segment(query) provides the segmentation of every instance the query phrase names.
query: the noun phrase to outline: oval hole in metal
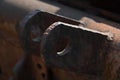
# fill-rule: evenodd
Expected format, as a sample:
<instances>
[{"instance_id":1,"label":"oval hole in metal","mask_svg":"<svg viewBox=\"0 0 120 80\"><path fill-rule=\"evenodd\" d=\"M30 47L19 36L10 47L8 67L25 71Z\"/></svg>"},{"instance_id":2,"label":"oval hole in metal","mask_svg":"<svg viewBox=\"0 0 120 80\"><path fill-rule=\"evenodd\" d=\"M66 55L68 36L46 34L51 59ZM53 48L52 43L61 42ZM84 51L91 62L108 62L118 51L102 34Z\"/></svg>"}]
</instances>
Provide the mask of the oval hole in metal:
<instances>
[{"instance_id":1,"label":"oval hole in metal","mask_svg":"<svg viewBox=\"0 0 120 80\"><path fill-rule=\"evenodd\" d=\"M68 50L69 52L70 44L70 39L68 38L61 38L63 39L59 39L56 44L57 48L56 46L57 55L62 56L66 54L67 54Z\"/></svg>"}]
</instances>

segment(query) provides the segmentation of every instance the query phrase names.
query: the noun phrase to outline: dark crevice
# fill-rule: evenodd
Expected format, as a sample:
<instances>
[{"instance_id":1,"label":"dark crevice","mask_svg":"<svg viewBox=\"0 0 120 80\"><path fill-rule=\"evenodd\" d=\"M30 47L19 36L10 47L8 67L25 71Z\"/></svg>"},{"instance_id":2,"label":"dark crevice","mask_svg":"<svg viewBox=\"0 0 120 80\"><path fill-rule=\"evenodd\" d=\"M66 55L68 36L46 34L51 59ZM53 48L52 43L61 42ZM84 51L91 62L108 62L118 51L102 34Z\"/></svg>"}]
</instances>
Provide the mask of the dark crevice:
<instances>
[{"instance_id":1,"label":"dark crevice","mask_svg":"<svg viewBox=\"0 0 120 80\"><path fill-rule=\"evenodd\" d=\"M120 67L117 71L117 80L120 80Z\"/></svg>"},{"instance_id":2,"label":"dark crevice","mask_svg":"<svg viewBox=\"0 0 120 80\"><path fill-rule=\"evenodd\" d=\"M41 63L40 65L38 62L37 67L40 69L42 69Z\"/></svg>"},{"instance_id":3,"label":"dark crevice","mask_svg":"<svg viewBox=\"0 0 120 80\"><path fill-rule=\"evenodd\" d=\"M48 71L48 79L51 80L56 80L54 77L54 75L51 69L48 69L47 73Z\"/></svg>"},{"instance_id":4,"label":"dark crevice","mask_svg":"<svg viewBox=\"0 0 120 80\"><path fill-rule=\"evenodd\" d=\"M44 80L46 76L45 73L40 74L42 75L42 76Z\"/></svg>"},{"instance_id":5,"label":"dark crevice","mask_svg":"<svg viewBox=\"0 0 120 80\"><path fill-rule=\"evenodd\" d=\"M2 68L0 66L0 77L2 74Z\"/></svg>"}]
</instances>

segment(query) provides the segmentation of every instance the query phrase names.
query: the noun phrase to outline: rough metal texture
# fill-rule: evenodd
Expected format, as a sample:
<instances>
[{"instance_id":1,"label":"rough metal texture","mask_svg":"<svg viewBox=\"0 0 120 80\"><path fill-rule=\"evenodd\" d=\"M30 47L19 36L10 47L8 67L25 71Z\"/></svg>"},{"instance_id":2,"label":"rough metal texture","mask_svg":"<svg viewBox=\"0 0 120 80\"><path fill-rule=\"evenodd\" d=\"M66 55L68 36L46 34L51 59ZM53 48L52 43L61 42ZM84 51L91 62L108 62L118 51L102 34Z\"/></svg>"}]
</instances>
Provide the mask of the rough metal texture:
<instances>
[{"instance_id":1,"label":"rough metal texture","mask_svg":"<svg viewBox=\"0 0 120 80\"><path fill-rule=\"evenodd\" d=\"M18 22L28 11L32 11L36 9L40 9L50 12L62 15L79 20L84 17L91 18L91 19L84 20L86 27L97 30L111 32L114 34L115 46L114 44L115 51L114 49L110 49L114 51L109 54L111 54L108 59L108 63L106 65L104 75L106 78L100 80L119 80L120 78L119 59L120 59L119 54L120 50L119 46L120 36L119 24L116 25L116 23L109 21L95 16L90 16L92 15L83 12L74 8L71 8L64 5L62 5L54 1L50 0L0 0L0 62L0 66L2 70L2 74L0 76L0 80L8 80L9 77L13 75L13 67L19 59L24 56L24 58L27 58L24 64L27 65L26 69L24 67L24 70L18 69L22 71L21 72L25 70L26 73L26 78L30 77L28 76L27 75L32 74L37 76L34 77L40 77L42 78L37 78L35 79L40 80L44 78L40 76L43 75L44 77L43 71L42 72L40 68L39 70L36 64L37 63L43 64L45 63L41 62L41 58L39 61L40 56L36 56L40 53L33 52L32 55L28 53L29 54L25 55L23 54L25 53L20 44L21 40L19 42L19 37L16 32L15 28L16 22ZM58 68L51 68L49 72L48 70L48 75L50 71L51 73L50 74L52 78L51 80L88 80L92 79L93 80L91 75L84 74L76 75L76 73L70 71L66 71ZM99 22L101 23L95 23L97 22L90 20L93 19ZM30 65L26 64L26 63L30 62L31 63ZM47 67L46 66L42 66L43 69ZM37 48L39 48L39 43L37 42L38 46ZM94 78L95 80L100 79L98 78ZM30 68L31 65L35 67ZM117 26L117 28L114 28L114 26ZM32 69L33 69L32 72L29 72ZM21 73L21 77L23 75L25 75ZM109 24L113 26L106 25ZM2 12L3 14L2 16L1 14ZM48 21L50 20L46 20L44 21ZM31 47L33 48L33 44ZM29 68L30 70L27 70ZM36 48L36 44L35 47Z\"/></svg>"},{"instance_id":2,"label":"rough metal texture","mask_svg":"<svg viewBox=\"0 0 120 80\"><path fill-rule=\"evenodd\" d=\"M55 67L64 69L72 71L74 71L79 74L82 73L92 75L101 76L103 72L105 65L106 59L109 52L110 46L111 41L109 39L112 37L108 34L110 33L104 33L97 31L89 29L83 27L77 26L72 25L60 22L57 22L52 25L45 31L43 40L42 45L42 52L41 52L45 57L46 65L50 67Z\"/></svg>"},{"instance_id":3,"label":"rough metal texture","mask_svg":"<svg viewBox=\"0 0 120 80\"><path fill-rule=\"evenodd\" d=\"M64 39L64 36L63 39L60 39L60 42L56 43L56 46L55 49L58 49L53 51L58 51L58 53L59 55L56 56L60 56L60 58L55 59L56 63L54 64L54 67L50 67L50 72L53 72L48 75L51 75L52 78L49 78L54 80L116 80L120 78L119 75L119 67L120 67L119 55L120 55L119 51L120 51L119 44L120 44L120 30L119 30L119 27L116 28L112 26L110 26L103 23L97 23L94 21L90 19L84 18L80 21L84 23L82 24L79 22L67 18L65 18L61 16L55 15L47 12L36 11L26 17L20 24L20 25L18 29L20 33L21 37L23 41L24 47L27 51L31 51L31 49L35 49L36 50L37 47L37 51L39 49L41 50L39 43L41 42L43 33L53 23L57 21L62 21L62 22L69 23L69 24L83 26L87 28L89 28L93 30L93 36L91 31L82 31L82 34L84 34L83 40L80 39L80 36L83 36L83 35L79 34L80 36L72 34L74 35L73 37L70 37L69 34L68 35L69 37L72 38L73 42L77 42L78 41L77 38L75 36L78 36L81 42L83 42L83 43L78 43L83 46L83 49L80 49L81 50L81 53L84 53L84 51L86 51L85 53L87 53L82 55L84 57L85 57L80 59L81 61L84 65L79 65L79 64L71 65L74 61L73 58L75 58L75 60L79 59L79 56L77 56L77 54L75 54L77 58L73 57L72 59L69 59L69 56L66 61L64 60L62 61L62 57L67 56L67 54L64 55L62 54L63 56L61 56L61 51L64 51L64 49L67 43L66 41L68 41L69 44L69 38L66 38ZM107 37L105 38L105 35L103 33L109 32L108 33L112 33L113 34L113 40L112 40L112 43L110 42L111 44L109 44L109 41L107 41ZM37 38L40 38L36 44L36 41L34 41L34 38L36 38L36 34L35 34L35 37L32 37L34 33L34 32L40 32L36 30L39 29L41 32L37 34ZM79 33L79 29L77 29L77 33L76 33L76 29L74 27L73 30L75 34ZM88 55L90 55L90 56L87 56L87 59L85 55L87 54L88 51L87 50L89 48L89 49L91 52ZM94 57L97 56L98 58L95 59L91 57ZM78 66L83 66L85 68L80 68ZM96 34L96 30L97 32L101 32L101 33ZM38 27L35 29L35 31L33 30L33 28ZM92 61L90 60L97 61L92 63ZM76 39L75 41L73 40L73 37ZM79 45L76 45L75 47L79 47ZM98 54L97 52L99 52L100 51L101 54ZM30 56L28 52L27 56ZM48 46L48 48L50 47L51 49L52 47ZM87 60L84 60L84 58L86 58ZM84 74L79 74L79 73L84 73ZM65 28L69 32L68 29ZM64 33L60 33L64 35ZM92 55L96 53L96 55ZM71 60L71 62L69 62L69 60ZM89 64L86 63L88 61ZM91 67L91 65L95 65ZM99 62L100 64L96 63ZM56 39L59 39L55 37ZM39 53L36 54L39 55ZM104 53L107 53L104 55ZM64 64L64 67L63 67L63 64ZM78 65L78 66L75 66L75 65ZM80 70L80 71L77 71L77 70ZM61 60L62 62L59 61ZM90 34L88 34L90 32ZM32 36L30 34L32 34ZM55 35L54 33L53 35ZM59 35L58 36L60 38ZM108 37L110 37L110 35ZM99 35L100 37L98 37ZM86 41L88 39L88 41ZM33 46L35 46L34 48ZM79 49L77 49L78 51ZM68 55L70 55L69 53ZM28 61L30 61L29 59ZM64 64L65 62L66 64ZM24 65L23 63L22 65ZM62 64L62 66L60 66ZM68 67L70 65L70 67ZM28 71L28 73L30 72ZM87 75L86 73L88 73ZM27 78L28 76L26 76ZM50 29L51 29L51 26ZM69 30L72 31L72 30ZM57 33L57 32L54 32ZM51 43L48 43L51 44ZM85 49L85 50L82 50ZM50 55L50 54L47 54ZM61 63L64 62L64 63ZM66 69L66 70L63 70ZM95 31L95 33L94 32ZM93 51L93 53L92 52ZM54 56L54 54L53 55Z\"/></svg>"},{"instance_id":4,"label":"rough metal texture","mask_svg":"<svg viewBox=\"0 0 120 80\"><path fill-rule=\"evenodd\" d=\"M78 22L74 20L60 16L61 15L57 15L50 13L38 10L37 10L35 11L34 11L25 17L17 27L18 32L19 32L24 45L24 48L29 51L30 50L33 48L35 42L39 43L40 40L44 31L53 23L57 21L60 21L68 23L75 25L80 25L80 22ZM33 36L35 37L31 37L31 35ZM35 40L38 39L37 41ZM32 43L34 44L31 44Z\"/></svg>"},{"instance_id":5,"label":"rough metal texture","mask_svg":"<svg viewBox=\"0 0 120 80\"><path fill-rule=\"evenodd\" d=\"M82 21L86 23L86 27L91 29L103 32L109 32L113 34L113 39L111 47L110 51L111 49L111 51L108 56L107 58L106 65L104 69L104 73L103 71L104 75L103 73L104 80L117 80L118 79L119 80L120 78L119 76L120 72L119 74L120 62L120 55L119 57L120 53L120 45L119 47L120 41L120 34L119 36L120 32L120 28L118 27L116 28L112 26L107 25L103 23L98 23L91 19L85 18L83 18Z\"/></svg>"},{"instance_id":6,"label":"rough metal texture","mask_svg":"<svg viewBox=\"0 0 120 80\"><path fill-rule=\"evenodd\" d=\"M15 66L14 71L15 75L10 79L15 80L24 80L28 79L31 80L35 79L39 80L39 79L43 80L41 79L45 79L47 80L47 76L46 69L43 59L43 57L39 54L41 49L40 50L40 45L39 45L41 41L43 33L45 30L47 28L53 23L57 21L61 21L74 24L75 25L80 25L80 22L75 21L58 15L53 14L38 10L37 10L33 12L28 15L22 20L20 24L18 24L16 28L20 36L20 38L23 43L22 42L23 47L26 51L25 55L23 57ZM38 68L41 67L40 69ZM47 25L46 23L47 21Z\"/></svg>"},{"instance_id":7,"label":"rough metal texture","mask_svg":"<svg viewBox=\"0 0 120 80\"><path fill-rule=\"evenodd\" d=\"M16 62L20 59L21 59L21 54L22 56L24 52L20 44L19 37L17 34L17 33L14 27L15 20L8 19L10 20L6 22L6 19L2 17L0 17L0 80L8 80L9 77L13 74L12 70Z\"/></svg>"},{"instance_id":8,"label":"rough metal texture","mask_svg":"<svg viewBox=\"0 0 120 80\"><path fill-rule=\"evenodd\" d=\"M12 80L48 80L47 76L47 72L46 67L43 60L42 56L38 55L39 54L39 50L37 50L35 51L30 53L26 52L26 53L19 62L15 65L14 70L14 75L9 79Z\"/></svg>"}]
</instances>

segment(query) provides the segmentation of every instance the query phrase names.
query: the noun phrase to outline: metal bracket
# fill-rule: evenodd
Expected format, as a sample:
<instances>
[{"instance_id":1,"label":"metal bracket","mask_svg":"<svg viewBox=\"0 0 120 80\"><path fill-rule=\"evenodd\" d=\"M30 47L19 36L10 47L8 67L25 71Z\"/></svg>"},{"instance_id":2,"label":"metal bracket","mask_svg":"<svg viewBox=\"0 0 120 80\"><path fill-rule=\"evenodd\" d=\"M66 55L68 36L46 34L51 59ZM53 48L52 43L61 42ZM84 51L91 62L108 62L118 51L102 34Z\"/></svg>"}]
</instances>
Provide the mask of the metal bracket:
<instances>
[{"instance_id":1,"label":"metal bracket","mask_svg":"<svg viewBox=\"0 0 120 80\"><path fill-rule=\"evenodd\" d=\"M53 67L61 68L67 70L73 71L77 73L82 73L94 75L102 75L103 69L104 71L106 56L108 55L109 49L108 47L110 42L109 37L110 39L109 33L105 33L90 29L84 27L78 26L73 25L61 22L57 22L53 24L45 31L43 41L42 39L41 51L43 52L41 52L44 56L46 63L47 66L50 67L55 68Z\"/></svg>"},{"instance_id":2,"label":"metal bracket","mask_svg":"<svg viewBox=\"0 0 120 80\"><path fill-rule=\"evenodd\" d=\"M43 32L52 24L55 22L60 21L68 23L75 25L79 25L81 23L75 20L70 19L59 15L54 14L39 10L35 10L37 11L34 11L30 13L18 24L17 29L20 35L22 42L23 42L23 46L26 51L29 51L37 47L34 47L37 45L38 46L37 44L40 43L40 41L42 37ZM37 43L36 45L36 41Z\"/></svg>"}]
</instances>

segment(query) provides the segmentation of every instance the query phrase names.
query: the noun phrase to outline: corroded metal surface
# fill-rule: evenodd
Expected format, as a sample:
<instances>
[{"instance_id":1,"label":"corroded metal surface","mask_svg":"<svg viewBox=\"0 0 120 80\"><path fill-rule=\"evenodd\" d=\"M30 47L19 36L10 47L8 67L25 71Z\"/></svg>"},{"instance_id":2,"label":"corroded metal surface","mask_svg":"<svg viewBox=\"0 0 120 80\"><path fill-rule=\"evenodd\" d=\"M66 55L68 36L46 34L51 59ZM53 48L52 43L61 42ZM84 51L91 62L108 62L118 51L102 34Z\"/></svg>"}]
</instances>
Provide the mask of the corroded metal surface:
<instances>
[{"instance_id":1,"label":"corroded metal surface","mask_svg":"<svg viewBox=\"0 0 120 80\"><path fill-rule=\"evenodd\" d=\"M36 41L34 41L34 32L31 27L37 27L37 29L40 29L41 33L42 34L38 33L39 34L37 37L39 42L37 43L41 44L41 40L46 41L46 43L52 44L54 41L52 42L48 40L51 39L56 39L61 40L54 44L56 44L55 51L54 49L53 51L54 47L46 45L47 49L42 46L42 52L39 54L43 53L45 54L42 54L49 57L45 58L45 62L48 58L47 66L45 66L51 70L46 71L48 72L48 74L53 78L49 78L52 79L63 80L71 78L73 80L89 80L90 78L93 80L115 80L119 79L119 67L120 65L115 65L120 63L119 61L119 57L116 55L119 55L120 48L119 47L119 41L120 43L119 36L120 32L119 27L117 28L107 25L103 23L98 23L90 19L85 18L81 19L81 22L76 22L78 21L73 20L49 13L40 11L35 11L31 17L31 14L23 20L20 24L18 29L19 31L24 44L24 48L29 45L32 48L30 49L38 48L41 50L40 44L36 46ZM74 42L76 42L75 47L81 47L84 49L80 49L81 54L80 55L82 56L80 60L81 64L80 65L79 60L77 64L77 59L79 59L79 54L74 54L77 56L75 57L69 57L69 56L66 58L67 55L73 55L72 53L70 54L62 54L64 56L61 56L61 51L63 50L63 53L66 45L66 41L68 41L69 44L69 40L68 38L58 39L60 38L64 35L66 35L62 31L60 36L59 34L58 36L59 28L58 30L52 30L51 26L50 25L53 23L59 21L60 21L74 25L85 27L87 28L85 29L91 28L89 29L94 31L93 32L84 30L80 32L82 33L80 34L78 31L82 29L77 29L73 27L73 33L75 33L73 37L70 37L70 35L73 35L68 30L72 28L66 29L67 24L63 26L63 31L67 33L68 32L69 33L67 36ZM47 29L54 32L55 31L55 33L50 33L48 32L49 35L48 39L44 40L43 35L43 34ZM58 51L58 55L56 56L53 54L52 56L52 50L54 54L54 52ZM46 55L46 53L44 53L44 48L45 49L49 51ZM86 57L89 49L91 51L87 57ZM110 35L102 35L105 33L110 33ZM57 37L53 36L50 36L52 34L53 35L57 35ZM79 49L75 48L75 53L78 49L79 52ZM96 34L96 31L101 33ZM84 38L81 40L80 36ZM97 57L96 58L94 54L96 54ZM72 50L74 53L74 49L73 48ZM80 67L78 66L82 66L85 68ZM33 35L31 36L30 34L32 33ZM29 36L29 38L24 36ZM32 47L33 45L33 43L35 47ZM49 71L53 73L51 73L49 74ZM111 39L110 41L109 43L109 39ZM31 45L31 41L32 41L32 45ZM86 54L84 54L84 50L85 52ZM49 62L50 59L52 60ZM50 28L48 28L49 26L50 26ZM51 50L51 54L48 53L50 53ZM75 62L76 64L76 65L74 64ZM63 73L64 75L64 76L62 75ZM36 40L36 35L35 38ZM78 42L78 45L76 45L77 44ZM80 45L82 46L77 46ZM51 59L52 58L53 56L53 59ZM75 60L76 62L73 61ZM87 63L88 60L88 65ZM113 63L116 62L118 63ZM46 23L47 21L47 25ZM78 34L79 33L79 35L76 34ZM79 41L80 39L80 43ZM59 57L60 55L60 59ZM91 55L91 59L90 57ZM64 61L63 59L64 57ZM70 63L69 61L70 59ZM93 60L93 64L92 62Z\"/></svg>"},{"instance_id":2,"label":"corroded metal surface","mask_svg":"<svg viewBox=\"0 0 120 80\"><path fill-rule=\"evenodd\" d=\"M107 25L103 23L98 23L92 20L87 18L83 18L82 21L86 23L86 27L91 29L103 32L109 32L113 34L113 39L111 47L110 51L111 49L111 51L108 56L106 61L106 65L104 69L103 76L105 80L116 80L120 78L118 77L120 73L118 73L120 65L119 66L120 62L120 59L119 61L120 57L119 58L120 52L119 54L120 50L120 45L119 47L120 41L120 37L119 33L120 35L120 30L118 26L117 28L109 25Z\"/></svg>"},{"instance_id":3,"label":"corroded metal surface","mask_svg":"<svg viewBox=\"0 0 120 80\"><path fill-rule=\"evenodd\" d=\"M41 48L42 48L41 52L45 57L46 65L52 67L56 67L69 70L72 71L74 71L79 74L79 73L88 74L92 75L101 76L105 66L105 62L108 54L110 50L109 51L111 44L110 46L111 41L111 37L109 33L104 33L94 30L86 28L79 26L72 25L65 23L60 22L56 22L47 29L44 33L43 40ZM61 50L60 50L62 47L64 48ZM62 46L66 46L64 47ZM95 66L97 67L94 67Z\"/></svg>"},{"instance_id":4,"label":"corroded metal surface","mask_svg":"<svg viewBox=\"0 0 120 80\"><path fill-rule=\"evenodd\" d=\"M22 56L24 52L20 44L22 43L19 41L19 37L15 29L15 26L16 20L10 20L12 19L6 20L6 18L2 17L0 17L0 72L1 70L0 75L0 80L8 80L9 77L12 76L13 72L13 70L12 72L14 66L21 57Z\"/></svg>"},{"instance_id":5,"label":"corroded metal surface","mask_svg":"<svg viewBox=\"0 0 120 80\"><path fill-rule=\"evenodd\" d=\"M36 50L36 51L29 53L26 52L26 53L20 61L15 65L14 70L14 74L11 78L11 80L48 80L46 67L44 63L44 61L42 57L42 56L39 55L39 50Z\"/></svg>"},{"instance_id":6,"label":"corroded metal surface","mask_svg":"<svg viewBox=\"0 0 120 80\"><path fill-rule=\"evenodd\" d=\"M53 14L38 10L35 11L26 16L20 23L21 24L18 24L16 28L20 36L21 42L22 40L23 48L24 48L26 53L25 54L23 57L24 58L20 60L15 67L14 72L15 74L12 79L14 80L18 79L16 80L24 80L28 79L30 80L35 79L40 80L38 79L43 79L43 76L45 80L47 80L47 76L46 69L42 56L40 54L40 45L39 45L41 41L43 33L46 29L48 27L53 23L57 21L61 21L74 24L75 25L80 25L80 22L75 21L71 19L66 18L58 15ZM39 70L37 66L37 64L41 66L43 68ZM46 23L47 21L47 25ZM39 76L41 77L38 77Z\"/></svg>"},{"instance_id":7,"label":"corroded metal surface","mask_svg":"<svg viewBox=\"0 0 120 80\"><path fill-rule=\"evenodd\" d=\"M25 17L17 27L18 32L19 32L24 45L24 48L28 50L31 50L31 48L30 48L34 43L39 42L42 36L42 35L47 28L53 23L57 21L60 21L68 23L75 25L80 25L80 22L78 22L74 20L60 16L61 15L57 15L50 13L38 10L31 12L30 14ZM35 36L33 37L31 37L31 36L32 33L32 36ZM33 42L33 44L30 43Z\"/></svg>"},{"instance_id":8,"label":"corroded metal surface","mask_svg":"<svg viewBox=\"0 0 120 80\"><path fill-rule=\"evenodd\" d=\"M5 0L1 0L0 7L1 5L0 10L2 10L0 13L0 18L2 13L4 14L1 16L6 16L7 18L2 19L1 17L0 20L0 67L2 71L2 73L0 73L0 80L8 80L9 76L13 76L14 77L10 79L30 79L36 79L38 80L47 79L47 74L50 76L49 79L54 80L94 80L92 79L99 80L119 80L120 78L120 59L119 55L120 55L119 51L120 52L119 44L120 38L119 33L120 35L119 25L115 28L116 25L110 21L107 21L103 19L97 17L97 18L82 12L75 9L70 8L66 6L64 6L58 3L52 2L48 0L38 1L40 0L29 0L31 2L27 3L28 0ZM58 20L64 22L71 24L83 26L89 28L103 32L109 32L113 34L113 41L112 50L109 54L106 62L105 63L105 67L103 71L103 73L101 77L93 76L95 75L81 74L77 74L73 71L64 70L61 68L54 68L56 67L50 68L47 72L43 59L44 58L40 56L40 45L39 45L41 38L41 36L43 33L50 25ZM46 11L59 14L79 20L84 23L82 24L79 22L74 20L70 20L63 17L58 19L57 18L62 16L58 16L55 19L56 15L52 14L46 14L46 12L40 12L42 11L34 12L37 14L32 13L31 15L34 15L29 18L30 14L26 19L21 24L23 27L17 29L20 30L20 35L23 35L22 40L24 47L25 51L26 50L30 52L24 52L24 51L20 44L21 44L21 39L19 42L19 37L16 32L15 28L16 22L20 20L20 18L24 16L24 14L30 11L35 9L39 9L39 8L43 9ZM13 67L17 61L22 58L21 64L22 66L21 68L17 63L17 65L14 71L15 73L12 72ZM98 23L90 19L86 19L85 16L90 17L100 22L101 23ZM26 49L25 46L26 42L28 44L31 50ZM59 46L57 51L61 51L64 47ZM113 25L114 26L110 26L106 24L107 22ZM27 36L28 35L29 37L32 32L32 35L29 40ZM26 25L24 26L24 22L27 24L27 29L26 27L25 29ZM25 72L26 73L23 78L23 73ZM41 13L42 15L44 17L40 17ZM38 16L37 13L40 13ZM64 40L61 42L64 43ZM81 18L82 18L84 19L80 20ZM57 45L62 45L60 44L59 44ZM24 63L22 63L23 60ZM15 9L12 8L17 8ZM42 18L40 19L37 18ZM44 29L42 30L39 29ZM29 33L30 30L30 35ZM34 51L36 50L37 52Z\"/></svg>"}]
</instances>

